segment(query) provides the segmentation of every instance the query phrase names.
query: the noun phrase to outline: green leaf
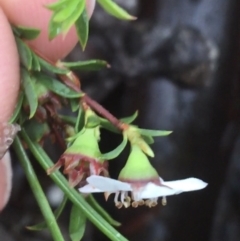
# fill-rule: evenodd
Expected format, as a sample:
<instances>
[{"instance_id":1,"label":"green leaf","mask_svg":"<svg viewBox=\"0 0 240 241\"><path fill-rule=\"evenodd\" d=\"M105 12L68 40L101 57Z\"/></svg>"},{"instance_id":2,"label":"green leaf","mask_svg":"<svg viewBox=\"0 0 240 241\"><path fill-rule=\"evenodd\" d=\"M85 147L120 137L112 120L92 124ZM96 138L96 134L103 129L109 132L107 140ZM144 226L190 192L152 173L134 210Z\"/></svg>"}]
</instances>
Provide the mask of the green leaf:
<instances>
[{"instance_id":1,"label":"green leaf","mask_svg":"<svg viewBox=\"0 0 240 241\"><path fill-rule=\"evenodd\" d=\"M76 112L79 108L79 99L71 99L69 100L72 112Z\"/></svg>"},{"instance_id":2,"label":"green leaf","mask_svg":"<svg viewBox=\"0 0 240 241\"><path fill-rule=\"evenodd\" d=\"M59 10L68 6L69 0L59 0L59 1L49 4L45 5L46 8L53 11L59 11Z\"/></svg>"},{"instance_id":3,"label":"green leaf","mask_svg":"<svg viewBox=\"0 0 240 241\"><path fill-rule=\"evenodd\" d=\"M149 136L146 136L142 135L142 139L148 144L153 144L154 142L154 141L153 137Z\"/></svg>"},{"instance_id":4,"label":"green leaf","mask_svg":"<svg viewBox=\"0 0 240 241\"><path fill-rule=\"evenodd\" d=\"M102 216L105 220L113 226L116 226L117 227L121 226L121 223L115 220L106 212L104 208L102 208L92 195L89 195L87 198L88 203Z\"/></svg>"},{"instance_id":5,"label":"green leaf","mask_svg":"<svg viewBox=\"0 0 240 241\"><path fill-rule=\"evenodd\" d=\"M40 30L40 29L33 28L22 26L17 26L15 27L17 32L18 37L24 39L28 40L32 40L38 37L41 31Z\"/></svg>"},{"instance_id":6,"label":"green leaf","mask_svg":"<svg viewBox=\"0 0 240 241\"><path fill-rule=\"evenodd\" d=\"M114 1L110 0L97 0L97 1L102 7L106 12L115 17L124 20L134 20L137 18L127 13L124 9L117 5Z\"/></svg>"},{"instance_id":7,"label":"green leaf","mask_svg":"<svg viewBox=\"0 0 240 241\"><path fill-rule=\"evenodd\" d=\"M74 24L82 13L84 9L85 4L85 0L78 0L78 3L75 9L70 16L63 21L61 22L55 22L54 19L57 14L56 12L53 14L50 20L48 29L49 35L49 39L51 40L61 33L66 34L69 30Z\"/></svg>"},{"instance_id":8,"label":"green leaf","mask_svg":"<svg viewBox=\"0 0 240 241\"><path fill-rule=\"evenodd\" d=\"M15 37L16 42L18 50L20 56L20 60L24 67L26 67L26 69L31 70L32 64L32 55L31 51L28 47L22 40L17 37Z\"/></svg>"},{"instance_id":9,"label":"green leaf","mask_svg":"<svg viewBox=\"0 0 240 241\"><path fill-rule=\"evenodd\" d=\"M39 62L42 68L47 71L57 74L66 74L70 72L69 70L59 68L55 66L50 64L41 58L39 58Z\"/></svg>"},{"instance_id":10,"label":"green leaf","mask_svg":"<svg viewBox=\"0 0 240 241\"><path fill-rule=\"evenodd\" d=\"M86 128L92 128L96 127L100 125L100 118L96 115L92 115L88 117L87 120L86 124L85 125Z\"/></svg>"},{"instance_id":11,"label":"green leaf","mask_svg":"<svg viewBox=\"0 0 240 241\"><path fill-rule=\"evenodd\" d=\"M83 236L85 231L86 221L86 217L84 213L82 211L77 205L73 204L71 211L70 218L69 228L69 232L71 240L72 241L79 241L81 240Z\"/></svg>"},{"instance_id":12,"label":"green leaf","mask_svg":"<svg viewBox=\"0 0 240 241\"><path fill-rule=\"evenodd\" d=\"M23 101L24 97L24 93L21 91L19 94L17 104L14 110L14 112L9 121L9 123L13 123L16 122L19 116Z\"/></svg>"},{"instance_id":13,"label":"green leaf","mask_svg":"<svg viewBox=\"0 0 240 241\"><path fill-rule=\"evenodd\" d=\"M68 124L72 125L76 125L75 124L77 120L77 118L75 117L62 115L58 115L58 116L60 119Z\"/></svg>"},{"instance_id":14,"label":"green leaf","mask_svg":"<svg viewBox=\"0 0 240 241\"><path fill-rule=\"evenodd\" d=\"M70 69L73 70L91 71L96 71L106 67L110 67L110 66L107 62L103 60L99 60L95 59L95 60L82 61L72 62L61 62L65 67Z\"/></svg>"},{"instance_id":15,"label":"green leaf","mask_svg":"<svg viewBox=\"0 0 240 241\"><path fill-rule=\"evenodd\" d=\"M74 24L83 12L84 11L85 3L86 3L85 0L78 0L78 4L71 16L64 21L62 23L63 32L65 35Z\"/></svg>"},{"instance_id":16,"label":"green leaf","mask_svg":"<svg viewBox=\"0 0 240 241\"><path fill-rule=\"evenodd\" d=\"M100 124L102 128L103 126L103 128L115 133L121 133L114 125L107 120L103 118L100 118ZM125 123L129 124L135 120L138 115L138 111L137 111L131 116L122 118L119 120Z\"/></svg>"},{"instance_id":17,"label":"green leaf","mask_svg":"<svg viewBox=\"0 0 240 241\"><path fill-rule=\"evenodd\" d=\"M120 145L113 150L107 153L103 154L102 154L100 158L103 160L110 160L116 158L124 149L126 145L128 140L127 139L124 135L123 140Z\"/></svg>"},{"instance_id":18,"label":"green leaf","mask_svg":"<svg viewBox=\"0 0 240 241\"><path fill-rule=\"evenodd\" d=\"M138 115L138 111L136 111L132 116L121 118L120 120L125 123L129 124L133 122L137 117Z\"/></svg>"},{"instance_id":19,"label":"green leaf","mask_svg":"<svg viewBox=\"0 0 240 241\"><path fill-rule=\"evenodd\" d=\"M107 120L103 118L100 118L100 125L101 127L114 133L120 133L120 131L111 123Z\"/></svg>"},{"instance_id":20,"label":"green leaf","mask_svg":"<svg viewBox=\"0 0 240 241\"><path fill-rule=\"evenodd\" d=\"M32 140L37 142L39 143L42 139L45 136L50 133L50 130L48 125L47 122L41 123L35 119L32 119L24 123L24 125L23 125Z\"/></svg>"},{"instance_id":21,"label":"green leaf","mask_svg":"<svg viewBox=\"0 0 240 241\"><path fill-rule=\"evenodd\" d=\"M65 7L64 8L60 8L56 13L54 16L53 21L56 22L62 22L72 15L75 9L76 9L79 2L79 0L70 0L72 1L68 1L67 6L64 2Z\"/></svg>"},{"instance_id":22,"label":"green leaf","mask_svg":"<svg viewBox=\"0 0 240 241\"><path fill-rule=\"evenodd\" d=\"M40 71L41 69L41 67L38 56L36 54L32 53L32 70L36 71Z\"/></svg>"},{"instance_id":23,"label":"green leaf","mask_svg":"<svg viewBox=\"0 0 240 241\"><path fill-rule=\"evenodd\" d=\"M147 136L153 136L151 137L158 136L166 136L172 133L172 131L160 130L154 130L142 129L138 128L138 132L142 135Z\"/></svg>"},{"instance_id":24,"label":"green leaf","mask_svg":"<svg viewBox=\"0 0 240 241\"><path fill-rule=\"evenodd\" d=\"M86 9L87 8L83 9L82 13L77 19L75 24L79 41L82 48L84 50L86 46L88 38L89 32L89 20Z\"/></svg>"},{"instance_id":25,"label":"green leaf","mask_svg":"<svg viewBox=\"0 0 240 241\"><path fill-rule=\"evenodd\" d=\"M35 73L34 75L37 80L38 81L39 81L48 89L60 96L67 98L75 98L83 96L83 93L81 92L77 92L71 89L56 79L41 73Z\"/></svg>"},{"instance_id":26,"label":"green leaf","mask_svg":"<svg viewBox=\"0 0 240 241\"><path fill-rule=\"evenodd\" d=\"M79 132L81 128L80 127L82 123L83 125L84 119L84 113L82 109L82 107L79 107L77 119L75 125L75 132L77 133Z\"/></svg>"},{"instance_id":27,"label":"green leaf","mask_svg":"<svg viewBox=\"0 0 240 241\"><path fill-rule=\"evenodd\" d=\"M64 195L64 197L61 203L58 208L54 211L54 215L56 220L59 218L66 204L68 199L66 195ZM29 230L34 231L38 231L48 228L47 224L44 220L44 222L42 222L32 226L27 226L26 228Z\"/></svg>"},{"instance_id":28,"label":"green leaf","mask_svg":"<svg viewBox=\"0 0 240 241\"><path fill-rule=\"evenodd\" d=\"M38 98L35 92L34 87L33 81L31 77L27 71L25 69L21 68L21 79L25 95L27 99L30 109L30 114L29 119L33 117L36 112L38 105Z\"/></svg>"},{"instance_id":29,"label":"green leaf","mask_svg":"<svg viewBox=\"0 0 240 241\"><path fill-rule=\"evenodd\" d=\"M49 22L48 29L48 34L49 40L51 40L55 38L55 37L63 32L63 28L62 23L54 22L53 19L55 15L56 14L53 14Z\"/></svg>"}]
</instances>

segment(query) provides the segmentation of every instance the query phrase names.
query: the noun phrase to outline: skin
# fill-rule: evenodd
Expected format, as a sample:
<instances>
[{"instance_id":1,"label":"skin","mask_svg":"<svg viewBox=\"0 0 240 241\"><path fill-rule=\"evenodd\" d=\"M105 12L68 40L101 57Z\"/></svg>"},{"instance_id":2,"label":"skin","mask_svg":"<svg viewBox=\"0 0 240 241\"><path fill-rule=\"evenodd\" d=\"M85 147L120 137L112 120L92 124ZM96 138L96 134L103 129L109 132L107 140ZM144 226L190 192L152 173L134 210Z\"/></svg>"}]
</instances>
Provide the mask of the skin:
<instances>
[{"instance_id":1,"label":"skin","mask_svg":"<svg viewBox=\"0 0 240 241\"><path fill-rule=\"evenodd\" d=\"M49 42L47 32L49 19L50 21L51 13L52 12L43 7L43 6L49 3L56 2L56 0L0 0L0 78L0 122L7 122L14 110L16 103L20 85L19 60L17 49L10 25L10 24L26 26L41 29L41 35L35 40L27 42L29 45L47 58L53 61L64 58L74 47L78 41L75 29L73 27L65 37L60 36ZM8 199L11 188L11 173L10 158L6 155L0 162L0 210L2 210ZM95 0L86 0L87 9L89 16L91 16L95 5Z\"/></svg>"}]
</instances>

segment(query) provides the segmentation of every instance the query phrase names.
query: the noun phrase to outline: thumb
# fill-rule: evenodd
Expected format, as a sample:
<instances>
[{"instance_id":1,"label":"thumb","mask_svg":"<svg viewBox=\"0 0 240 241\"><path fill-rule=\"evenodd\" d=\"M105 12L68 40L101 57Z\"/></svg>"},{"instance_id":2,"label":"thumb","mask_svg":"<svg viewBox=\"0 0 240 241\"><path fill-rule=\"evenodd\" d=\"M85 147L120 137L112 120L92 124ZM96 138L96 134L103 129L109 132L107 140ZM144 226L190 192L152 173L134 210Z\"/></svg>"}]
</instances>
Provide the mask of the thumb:
<instances>
[{"instance_id":1,"label":"thumb","mask_svg":"<svg viewBox=\"0 0 240 241\"><path fill-rule=\"evenodd\" d=\"M14 109L17 98L20 83L19 70L19 61L18 56L17 49L12 31L7 19L0 7L0 30L1 34L0 39L0 134L4 131L3 127L2 122L7 122L11 115ZM6 153L4 157L0 161L0 211L4 207L9 198L11 187L11 180L12 172L9 153ZM2 137L4 136L0 135L0 145L2 142ZM1 145L0 151L2 147Z\"/></svg>"}]
</instances>

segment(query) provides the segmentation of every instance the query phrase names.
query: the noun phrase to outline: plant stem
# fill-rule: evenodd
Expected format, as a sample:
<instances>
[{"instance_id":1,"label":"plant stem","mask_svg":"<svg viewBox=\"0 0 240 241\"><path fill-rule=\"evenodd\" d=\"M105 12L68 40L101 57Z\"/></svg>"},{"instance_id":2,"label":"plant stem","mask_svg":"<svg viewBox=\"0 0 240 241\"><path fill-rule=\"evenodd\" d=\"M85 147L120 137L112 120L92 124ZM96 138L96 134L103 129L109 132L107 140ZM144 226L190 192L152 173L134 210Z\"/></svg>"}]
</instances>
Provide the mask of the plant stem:
<instances>
[{"instance_id":1,"label":"plant stem","mask_svg":"<svg viewBox=\"0 0 240 241\"><path fill-rule=\"evenodd\" d=\"M43 191L36 175L28 157L24 149L18 136L17 136L13 144L14 148L15 151L24 170L27 179L41 211L43 215L54 240L55 241L64 241L64 239L59 228L54 215L50 207L46 197Z\"/></svg>"},{"instance_id":2,"label":"plant stem","mask_svg":"<svg viewBox=\"0 0 240 241\"><path fill-rule=\"evenodd\" d=\"M82 210L89 220L107 236L110 240L115 241L129 241L124 237L116 230L91 207L85 200L82 195L74 189L70 187L67 181L63 175L58 171L56 171L50 175L53 180L65 194L78 208ZM46 170L52 166L53 166L53 163L38 143L32 142L28 136L24 128L21 132L22 136L27 144L29 148L41 166Z\"/></svg>"},{"instance_id":3,"label":"plant stem","mask_svg":"<svg viewBox=\"0 0 240 241\"><path fill-rule=\"evenodd\" d=\"M99 103L92 99L86 94L82 97L82 100L86 102L87 106L88 105L99 114L103 117L105 118L120 130L124 130L124 123L123 123L114 116L102 106Z\"/></svg>"}]
</instances>

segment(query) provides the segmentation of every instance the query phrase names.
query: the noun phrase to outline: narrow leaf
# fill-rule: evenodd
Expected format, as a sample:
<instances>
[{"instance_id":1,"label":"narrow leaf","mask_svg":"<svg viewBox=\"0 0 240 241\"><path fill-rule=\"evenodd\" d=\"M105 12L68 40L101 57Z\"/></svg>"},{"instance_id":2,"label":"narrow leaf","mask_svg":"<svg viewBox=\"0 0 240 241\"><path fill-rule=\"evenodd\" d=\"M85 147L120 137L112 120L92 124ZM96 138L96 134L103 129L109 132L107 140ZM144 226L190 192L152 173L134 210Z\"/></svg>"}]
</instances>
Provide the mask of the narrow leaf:
<instances>
[{"instance_id":1,"label":"narrow leaf","mask_svg":"<svg viewBox=\"0 0 240 241\"><path fill-rule=\"evenodd\" d=\"M32 53L32 70L36 71L40 71L41 69L41 67L38 56L36 54Z\"/></svg>"},{"instance_id":2,"label":"narrow leaf","mask_svg":"<svg viewBox=\"0 0 240 241\"><path fill-rule=\"evenodd\" d=\"M68 1L67 5L63 8L59 9L54 16L53 21L56 22L62 22L71 16L75 10L78 4L79 0L70 0L72 1Z\"/></svg>"},{"instance_id":3,"label":"narrow leaf","mask_svg":"<svg viewBox=\"0 0 240 241\"><path fill-rule=\"evenodd\" d=\"M172 133L172 131L160 130L155 130L141 129L139 128L138 130L141 135L148 136L153 136L151 137L158 136L166 136Z\"/></svg>"},{"instance_id":4,"label":"narrow leaf","mask_svg":"<svg viewBox=\"0 0 240 241\"><path fill-rule=\"evenodd\" d=\"M102 128L103 126L103 128L115 133L120 133L120 131L111 123L107 120L103 118L100 118L100 124ZM138 111L136 111L132 116L126 117L119 119L123 122L129 124L135 120L138 115Z\"/></svg>"},{"instance_id":5,"label":"narrow leaf","mask_svg":"<svg viewBox=\"0 0 240 241\"><path fill-rule=\"evenodd\" d=\"M101 127L112 132L116 133L120 133L120 131L111 123L107 120L103 118L100 118L100 123Z\"/></svg>"},{"instance_id":6,"label":"narrow leaf","mask_svg":"<svg viewBox=\"0 0 240 241\"><path fill-rule=\"evenodd\" d=\"M53 14L49 22L48 29L48 36L49 40L51 40L55 38L55 37L63 32L63 27L61 22L59 23L60 22L55 22L53 21L55 14Z\"/></svg>"},{"instance_id":7,"label":"narrow leaf","mask_svg":"<svg viewBox=\"0 0 240 241\"><path fill-rule=\"evenodd\" d=\"M87 120L86 124L84 125L88 128L92 128L96 127L100 125L100 118L96 115L92 115L88 117Z\"/></svg>"},{"instance_id":8,"label":"narrow leaf","mask_svg":"<svg viewBox=\"0 0 240 241\"><path fill-rule=\"evenodd\" d=\"M60 119L68 124L73 125L75 125L77 118L75 117L62 115L58 115L58 116Z\"/></svg>"},{"instance_id":9,"label":"narrow leaf","mask_svg":"<svg viewBox=\"0 0 240 241\"><path fill-rule=\"evenodd\" d=\"M102 7L106 12L115 17L124 20L134 20L137 18L127 13L127 11L126 11L115 3L114 1L110 0L97 0L97 1Z\"/></svg>"},{"instance_id":10,"label":"narrow leaf","mask_svg":"<svg viewBox=\"0 0 240 241\"><path fill-rule=\"evenodd\" d=\"M39 30L41 29L31 28L22 26L18 26L14 28L18 29L16 31L18 32L18 36L23 39L30 40L32 40L38 37L41 31Z\"/></svg>"},{"instance_id":11,"label":"narrow leaf","mask_svg":"<svg viewBox=\"0 0 240 241\"><path fill-rule=\"evenodd\" d=\"M37 73L34 75L37 80L37 81L41 81L41 82L46 88L59 95L66 98L75 98L83 96L83 93L81 92L77 92L71 89L56 79L41 73Z\"/></svg>"},{"instance_id":12,"label":"narrow leaf","mask_svg":"<svg viewBox=\"0 0 240 241\"><path fill-rule=\"evenodd\" d=\"M110 66L106 61L102 60L99 60L95 59L97 60L80 61L74 62L64 62L60 63L62 64L67 68L68 68L72 70L92 71L96 71L106 67L110 67Z\"/></svg>"},{"instance_id":13,"label":"narrow leaf","mask_svg":"<svg viewBox=\"0 0 240 241\"><path fill-rule=\"evenodd\" d=\"M72 112L76 112L79 108L79 99L71 99L69 100Z\"/></svg>"},{"instance_id":14,"label":"narrow leaf","mask_svg":"<svg viewBox=\"0 0 240 241\"><path fill-rule=\"evenodd\" d=\"M82 211L77 205L73 204L71 211L70 218L69 228L69 232L71 240L72 241L79 241L81 240L83 236L85 231L86 221L86 217L84 213Z\"/></svg>"},{"instance_id":15,"label":"narrow leaf","mask_svg":"<svg viewBox=\"0 0 240 241\"><path fill-rule=\"evenodd\" d=\"M124 135L123 140L120 145L113 150L107 153L103 154L102 154L100 158L103 160L110 160L116 158L124 149L127 143L127 139Z\"/></svg>"},{"instance_id":16,"label":"narrow leaf","mask_svg":"<svg viewBox=\"0 0 240 241\"><path fill-rule=\"evenodd\" d=\"M64 197L61 203L58 208L54 211L54 215L56 220L59 218L66 204L68 199L66 195L64 195ZM29 226L25 227L29 230L36 231L38 231L48 228L47 223L44 221L42 222L32 226Z\"/></svg>"},{"instance_id":17,"label":"narrow leaf","mask_svg":"<svg viewBox=\"0 0 240 241\"><path fill-rule=\"evenodd\" d=\"M22 40L17 37L15 37L16 42L18 50L20 56L20 60L24 67L25 65L26 69L30 70L32 66L32 55L31 51L28 47Z\"/></svg>"},{"instance_id":18,"label":"narrow leaf","mask_svg":"<svg viewBox=\"0 0 240 241\"><path fill-rule=\"evenodd\" d=\"M53 11L59 11L59 10L68 6L69 0L59 0L59 1L49 4L45 5L46 8Z\"/></svg>"},{"instance_id":19,"label":"narrow leaf","mask_svg":"<svg viewBox=\"0 0 240 241\"><path fill-rule=\"evenodd\" d=\"M75 25L76 27L78 38L81 46L84 51L85 48L87 43L89 31L89 21L86 9L83 9L82 13L81 14L76 21Z\"/></svg>"},{"instance_id":20,"label":"narrow leaf","mask_svg":"<svg viewBox=\"0 0 240 241\"><path fill-rule=\"evenodd\" d=\"M39 143L42 139L42 138L50 133L50 130L48 125L47 122L45 122L41 123L34 118L24 123L24 125L23 125L32 140Z\"/></svg>"},{"instance_id":21,"label":"narrow leaf","mask_svg":"<svg viewBox=\"0 0 240 241\"><path fill-rule=\"evenodd\" d=\"M38 105L38 99L34 89L33 80L32 80L30 75L29 74L26 70L22 68L21 71L21 79L25 95L27 99L30 109L30 114L29 119L33 117L36 112Z\"/></svg>"},{"instance_id":22,"label":"narrow leaf","mask_svg":"<svg viewBox=\"0 0 240 241\"><path fill-rule=\"evenodd\" d=\"M79 107L77 119L75 125L75 131L77 134L80 130L80 125L81 121L83 118L82 119L83 115L83 111L81 107Z\"/></svg>"},{"instance_id":23,"label":"narrow leaf","mask_svg":"<svg viewBox=\"0 0 240 241\"><path fill-rule=\"evenodd\" d=\"M19 116L23 101L24 97L24 93L21 91L19 94L17 104L15 107L14 112L9 121L9 123L13 123L16 122Z\"/></svg>"},{"instance_id":24,"label":"narrow leaf","mask_svg":"<svg viewBox=\"0 0 240 241\"><path fill-rule=\"evenodd\" d=\"M64 21L62 23L62 31L65 36L69 30L74 24L82 13L84 9L85 5L85 0L79 0L78 4L71 16Z\"/></svg>"},{"instance_id":25,"label":"narrow leaf","mask_svg":"<svg viewBox=\"0 0 240 241\"><path fill-rule=\"evenodd\" d=\"M132 116L121 118L120 120L125 123L129 124L133 122L137 117L138 115L138 111L136 111Z\"/></svg>"},{"instance_id":26,"label":"narrow leaf","mask_svg":"<svg viewBox=\"0 0 240 241\"><path fill-rule=\"evenodd\" d=\"M66 74L70 71L68 70L59 68L55 66L50 64L41 58L39 58L39 62L42 68L46 70L47 71L57 74Z\"/></svg>"},{"instance_id":27,"label":"narrow leaf","mask_svg":"<svg viewBox=\"0 0 240 241\"><path fill-rule=\"evenodd\" d=\"M142 139L148 144L153 144L154 142L154 140L152 136L146 136L142 135Z\"/></svg>"}]
</instances>

